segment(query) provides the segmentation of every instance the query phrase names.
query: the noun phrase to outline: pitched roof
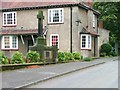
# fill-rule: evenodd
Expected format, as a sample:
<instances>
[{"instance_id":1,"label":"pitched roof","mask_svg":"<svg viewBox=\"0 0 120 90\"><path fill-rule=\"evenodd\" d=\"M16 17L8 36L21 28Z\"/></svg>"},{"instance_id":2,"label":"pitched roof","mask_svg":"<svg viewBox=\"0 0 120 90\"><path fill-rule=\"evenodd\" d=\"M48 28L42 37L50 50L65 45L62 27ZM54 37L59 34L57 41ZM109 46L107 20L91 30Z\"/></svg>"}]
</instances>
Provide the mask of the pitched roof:
<instances>
[{"instance_id":1,"label":"pitched roof","mask_svg":"<svg viewBox=\"0 0 120 90\"><path fill-rule=\"evenodd\" d=\"M4 30L0 31L0 35L14 35L25 34L23 35L30 34L37 34L38 32L38 30L36 29L32 29L34 30L30 29L28 30Z\"/></svg>"},{"instance_id":2,"label":"pitched roof","mask_svg":"<svg viewBox=\"0 0 120 90\"><path fill-rule=\"evenodd\" d=\"M20 10L24 10L35 9L46 8L57 7L61 7L65 6L63 7L68 6L78 6L88 10L89 9L93 10L95 13L99 15L99 12L96 11L92 9L92 8L81 2L82 3L78 2L74 2L67 0L43 0L45 1L39 0L39 3L38 0L34 0L33 2L26 2L28 1L25 2L26 1L20 0L23 1L23 2L21 2L19 0L13 0L15 1L9 2L2 2L2 6L0 10L5 11ZM18 3L17 1L18 1L19 1Z\"/></svg>"},{"instance_id":3,"label":"pitched roof","mask_svg":"<svg viewBox=\"0 0 120 90\"><path fill-rule=\"evenodd\" d=\"M90 34L94 36L99 36L99 34L95 32L91 31L89 31L85 28L83 27L80 33L81 34Z\"/></svg>"},{"instance_id":4,"label":"pitched roof","mask_svg":"<svg viewBox=\"0 0 120 90\"><path fill-rule=\"evenodd\" d=\"M38 34L38 29L3 29L1 30L0 31L0 35L16 35L23 34L21 35L32 34ZM43 33L47 33L46 29L44 27L43 29Z\"/></svg>"},{"instance_id":5,"label":"pitched roof","mask_svg":"<svg viewBox=\"0 0 120 90\"><path fill-rule=\"evenodd\" d=\"M58 5L71 4L75 4L75 2L2 2L2 9L7 9L20 8L34 7L38 7L47 6Z\"/></svg>"}]
</instances>

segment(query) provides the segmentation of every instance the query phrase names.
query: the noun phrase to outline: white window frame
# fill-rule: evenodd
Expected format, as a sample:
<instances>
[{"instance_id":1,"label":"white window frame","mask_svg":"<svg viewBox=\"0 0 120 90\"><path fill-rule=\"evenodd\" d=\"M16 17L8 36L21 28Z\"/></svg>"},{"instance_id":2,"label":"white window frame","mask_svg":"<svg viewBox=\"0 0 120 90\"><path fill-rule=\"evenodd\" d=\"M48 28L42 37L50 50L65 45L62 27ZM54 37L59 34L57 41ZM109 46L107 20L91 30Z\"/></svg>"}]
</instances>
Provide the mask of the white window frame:
<instances>
[{"instance_id":1,"label":"white window frame","mask_svg":"<svg viewBox=\"0 0 120 90\"><path fill-rule=\"evenodd\" d=\"M18 49L18 37L16 36L11 36L5 35L7 36L2 36L2 44L1 42L2 46L1 44L2 48L2 49L6 50L7 49L7 50L12 49ZM4 41L5 37L9 37L9 42L10 40L9 44L10 42L10 48L6 48L5 47L5 39ZM12 46L13 42L13 37L16 37L16 48L13 48L13 44Z\"/></svg>"},{"instance_id":2,"label":"white window frame","mask_svg":"<svg viewBox=\"0 0 120 90\"><path fill-rule=\"evenodd\" d=\"M93 27L95 27L96 23L96 19L95 21L96 17L95 19L95 14L93 14Z\"/></svg>"},{"instance_id":3,"label":"white window frame","mask_svg":"<svg viewBox=\"0 0 120 90\"><path fill-rule=\"evenodd\" d=\"M87 34L81 34L81 49L91 49L91 35ZM85 47L82 47L82 41L83 43L82 38L84 35L86 37L86 41L85 44L86 42ZM88 37L90 37L90 41L88 41Z\"/></svg>"},{"instance_id":4,"label":"white window frame","mask_svg":"<svg viewBox=\"0 0 120 90\"><path fill-rule=\"evenodd\" d=\"M57 8L53 9L48 9L48 22L49 24L54 23L64 23L64 9L62 8ZM53 12L54 10L58 10L59 14L59 22L53 22ZM62 11L62 16L60 13L61 9ZM51 22L50 20L51 18Z\"/></svg>"},{"instance_id":5,"label":"white window frame","mask_svg":"<svg viewBox=\"0 0 120 90\"><path fill-rule=\"evenodd\" d=\"M10 26L17 25L17 13L15 12L3 12L3 26ZM8 14L12 14L12 24L8 24L8 20L7 16ZM6 19L5 17L6 20L4 20L4 15L6 15ZM15 17L14 19L14 15L15 13ZM14 22L15 22L15 23L14 24Z\"/></svg>"},{"instance_id":6,"label":"white window frame","mask_svg":"<svg viewBox=\"0 0 120 90\"><path fill-rule=\"evenodd\" d=\"M58 50L59 48L59 34L51 34L50 37L50 46L52 46L52 36L58 36Z\"/></svg>"}]
</instances>

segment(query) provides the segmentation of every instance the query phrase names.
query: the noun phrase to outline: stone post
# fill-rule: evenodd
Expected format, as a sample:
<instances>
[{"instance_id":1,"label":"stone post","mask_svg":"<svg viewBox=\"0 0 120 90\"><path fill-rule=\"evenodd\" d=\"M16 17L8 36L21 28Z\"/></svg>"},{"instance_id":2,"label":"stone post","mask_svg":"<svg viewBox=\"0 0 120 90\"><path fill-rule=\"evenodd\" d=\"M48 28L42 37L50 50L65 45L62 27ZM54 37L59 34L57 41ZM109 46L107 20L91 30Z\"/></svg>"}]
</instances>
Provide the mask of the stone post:
<instances>
[{"instance_id":1,"label":"stone post","mask_svg":"<svg viewBox=\"0 0 120 90\"><path fill-rule=\"evenodd\" d=\"M43 11L39 11L37 16L38 20L38 36L43 37L43 22L44 16L43 15Z\"/></svg>"}]
</instances>

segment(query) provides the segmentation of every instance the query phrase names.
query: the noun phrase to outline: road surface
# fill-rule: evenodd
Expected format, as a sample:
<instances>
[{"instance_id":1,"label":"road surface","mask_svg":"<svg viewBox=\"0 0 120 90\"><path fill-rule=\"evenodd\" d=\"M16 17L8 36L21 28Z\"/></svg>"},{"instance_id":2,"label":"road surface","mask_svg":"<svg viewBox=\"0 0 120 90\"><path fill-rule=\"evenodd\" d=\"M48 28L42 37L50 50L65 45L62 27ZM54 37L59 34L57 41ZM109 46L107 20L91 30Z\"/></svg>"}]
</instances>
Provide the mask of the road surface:
<instances>
[{"instance_id":1,"label":"road surface","mask_svg":"<svg viewBox=\"0 0 120 90\"><path fill-rule=\"evenodd\" d=\"M52 79L47 81L41 82L37 84L26 87L27 88L118 88L118 61L110 61L112 62L108 62L104 64L96 66L86 69L82 70L72 73L62 76Z\"/></svg>"}]
</instances>

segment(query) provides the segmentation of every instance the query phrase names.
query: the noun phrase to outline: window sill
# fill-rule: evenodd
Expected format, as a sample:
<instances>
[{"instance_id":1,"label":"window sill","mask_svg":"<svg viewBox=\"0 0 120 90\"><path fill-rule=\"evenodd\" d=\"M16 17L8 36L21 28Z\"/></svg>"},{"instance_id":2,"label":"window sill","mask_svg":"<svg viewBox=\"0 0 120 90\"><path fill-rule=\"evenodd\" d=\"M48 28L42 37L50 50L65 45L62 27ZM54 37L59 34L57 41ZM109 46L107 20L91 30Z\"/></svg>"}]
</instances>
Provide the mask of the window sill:
<instances>
[{"instance_id":1,"label":"window sill","mask_svg":"<svg viewBox=\"0 0 120 90\"><path fill-rule=\"evenodd\" d=\"M63 23L59 23L55 22L57 23L48 23L48 25L52 25L59 24L65 24Z\"/></svg>"},{"instance_id":2,"label":"window sill","mask_svg":"<svg viewBox=\"0 0 120 90\"><path fill-rule=\"evenodd\" d=\"M18 25L4 25L1 27L16 27Z\"/></svg>"},{"instance_id":3,"label":"window sill","mask_svg":"<svg viewBox=\"0 0 120 90\"><path fill-rule=\"evenodd\" d=\"M82 50L86 50L91 51L91 49L80 49Z\"/></svg>"},{"instance_id":4,"label":"window sill","mask_svg":"<svg viewBox=\"0 0 120 90\"><path fill-rule=\"evenodd\" d=\"M0 49L3 51L18 51L20 49Z\"/></svg>"}]
</instances>

